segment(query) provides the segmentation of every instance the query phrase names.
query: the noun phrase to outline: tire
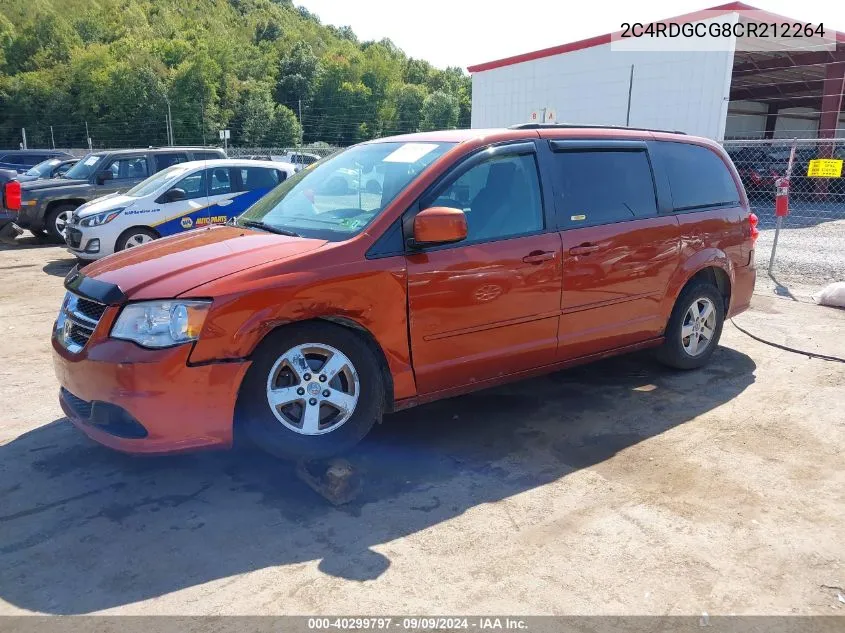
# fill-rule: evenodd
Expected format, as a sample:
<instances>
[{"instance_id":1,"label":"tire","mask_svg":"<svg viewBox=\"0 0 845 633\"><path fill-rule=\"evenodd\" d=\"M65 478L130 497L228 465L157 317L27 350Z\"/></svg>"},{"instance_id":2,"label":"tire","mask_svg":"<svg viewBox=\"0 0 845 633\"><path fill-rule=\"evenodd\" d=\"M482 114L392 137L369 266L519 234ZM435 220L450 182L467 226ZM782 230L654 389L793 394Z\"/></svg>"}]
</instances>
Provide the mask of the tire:
<instances>
[{"instance_id":1,"label":"tire","mask_svg":"<svg viewBox=\"0 0 845 633\"><path fill-rule=\"evenodd\" d=\"M153 230L142 227L133 227L123 232L118 238L115 245L115 252L122 251L142 244L147 243L159 238L159 235Z\"/></svg>"},{"instance_id":2,"label":"tire","mask_svg":"<svg viewBox=\"0 0 845 633\"><path fill-rule=\"evenodd\" d=\"M685 287L676 301L665 332L665 341L656 353L658 360L671 367L686 370L699 368L707 363L717 347L722 331L725 313L724 300L718 289L710 283L699 281ZM702 318L697 324L692 310L694 304ZM704 316L708 304L712 309L712 319L710 313ZM702 332L698 337L698 344L694 346L696 332ZM690 337L683 336L684 332L690 332ZM711 331L709 338L705 336Z\"/></svg>"},{"instance_id":3,"label":"tire","mask_svg":"<svg viewBox=\"0 0 845 633\"><path fill-rule=\"evenodd\" d=\"M307 322L284 327L268 335L253 355L253 360L240 389L235 421L248 438L260 448L277 457L288 459L316 459L329 457L346 451L359 442L382 417L384 406L384 381L376 355L365 340L353 331L330 323ZM320 383L320 369L334 360L333 371L345 360L349 362L332 378ZM349 403L350 393L357 397L350 416L329 401L342 399ZM279 405L274 409L270 404L270 393L277 393ZM309 366L295 365L298 357L295 351L302 354ZM306 408L312 414L306 423ZM325 393L331 393L330 397L324 398Z\"/></svg>"},{"instance_id":4,"label":"tire","mask_svg":"<svg viewBox=\"0 0 845 633\"><path fill-rule=\"evenodd\" d=\"M76 209L78 205L70 204L61 204L53 207L48 213L45 219L45 228L50 241L57 243L64 243L64 228L72 213Z\"/></svg>"}]
</instances>

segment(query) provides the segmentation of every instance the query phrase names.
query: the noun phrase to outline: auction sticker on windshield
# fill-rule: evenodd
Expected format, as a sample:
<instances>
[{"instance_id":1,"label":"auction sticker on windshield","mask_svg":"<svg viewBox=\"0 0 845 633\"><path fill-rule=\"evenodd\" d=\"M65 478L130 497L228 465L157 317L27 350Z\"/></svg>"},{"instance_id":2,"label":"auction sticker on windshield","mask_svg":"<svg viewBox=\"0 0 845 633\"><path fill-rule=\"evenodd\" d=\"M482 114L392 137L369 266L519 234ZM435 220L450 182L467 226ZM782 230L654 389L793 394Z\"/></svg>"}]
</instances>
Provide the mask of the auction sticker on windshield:
<instances>
[{"instance_id":1,"label":"auction sticker on windshield","mask_svg":"<svg viewBox=\"0 0 845 633\"><path fill-rule=\"evenodd\" d=\"M96 155L92 155L87 158L83 161L83 165L90 166L96 163L101 157Z\"/></svg>"},{"instance_id":2,"label":"auction sticker on windshield","mask_svg":"<svg viewBox=\"0 0 845 633\"><path fill-rule=\"evenodd\" d=\"M437 148L437 144L415 143L406 143L395 150L383 159L383 162L404 163L414 163L430 152Z\"/></svg>"}]
</instances>

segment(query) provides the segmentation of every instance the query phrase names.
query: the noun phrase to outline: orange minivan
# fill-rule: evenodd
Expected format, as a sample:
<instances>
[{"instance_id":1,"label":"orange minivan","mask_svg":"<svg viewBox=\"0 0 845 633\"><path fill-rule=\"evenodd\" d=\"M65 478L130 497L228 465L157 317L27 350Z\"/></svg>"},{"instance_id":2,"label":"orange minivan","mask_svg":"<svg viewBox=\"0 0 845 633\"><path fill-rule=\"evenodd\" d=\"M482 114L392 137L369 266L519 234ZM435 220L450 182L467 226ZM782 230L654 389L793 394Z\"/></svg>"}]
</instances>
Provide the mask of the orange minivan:
<instances>
[{"instance_id":1,"label":"orange minivan","mask_svg":"<svg viewBox=\"0 0 845 633\"><path fill-rule=\"evenodd\" d=\"M623 128L524 125L509 129L430 132L381 139L353 146L288 179L227 225L198 229L116 254L70 273L52 339L61 405L71 421L94 440L120 451L162 453L231 445L236 428L272 454L295 458L325 457L352 447L388 412L629 351L653 347L661 361L683 370L706 364L718 343L724 320L748 308L755 280L754 252L757 224L734 166L718 143L682 134Z\"/></svg>"}]
</instances>

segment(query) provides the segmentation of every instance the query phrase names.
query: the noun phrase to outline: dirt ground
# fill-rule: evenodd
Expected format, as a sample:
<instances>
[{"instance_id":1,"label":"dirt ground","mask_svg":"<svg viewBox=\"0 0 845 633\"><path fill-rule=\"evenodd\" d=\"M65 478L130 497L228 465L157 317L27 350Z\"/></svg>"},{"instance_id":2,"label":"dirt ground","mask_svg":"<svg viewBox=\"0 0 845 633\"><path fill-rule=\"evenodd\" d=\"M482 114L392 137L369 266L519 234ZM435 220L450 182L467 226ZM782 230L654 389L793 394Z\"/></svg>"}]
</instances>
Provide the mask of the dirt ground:
<instances>
[{"instance_id":1,"label":"dirt ground","mask_svg":"<svg viewBox=\"0 0 845 633\"><path fill-rule=\"evenodd\" d=\"M364 473L363 493L350 504L336 509L294 477L294 468L247 449L170 458L133 458L93 445L62 418L50 358L49 332L63 293L62 278L72 264L62 249L29 244L0 249L0 396L0 613L241 614L824 614L845 614L845 365L788 353L756 342L727 323L720 348L705 370L679 374L659 367L645 355L633 355L391 415L349 459ZM845 356L845 312L761 294L736 323L778 343Z\"/></svg>"}]
</instances>

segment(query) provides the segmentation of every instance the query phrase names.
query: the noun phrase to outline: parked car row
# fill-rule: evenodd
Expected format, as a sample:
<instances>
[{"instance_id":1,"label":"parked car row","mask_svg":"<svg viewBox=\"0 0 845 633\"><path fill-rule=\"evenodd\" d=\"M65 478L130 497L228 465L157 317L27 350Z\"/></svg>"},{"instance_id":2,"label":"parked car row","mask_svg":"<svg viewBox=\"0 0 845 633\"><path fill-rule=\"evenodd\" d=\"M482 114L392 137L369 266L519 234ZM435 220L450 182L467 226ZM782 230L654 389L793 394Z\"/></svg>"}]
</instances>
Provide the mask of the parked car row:
<instances>
[{"instance_id":1,"label":"parked car row","mask_svg":"<svg viewBox=\"0 0 845 633\"><path fill-rule=\"evenodd\" d=\"M285 180L223 226L215 225L231 212L224 206L255 199L281 175L277 162L220 160L172 165L125 193L89 203L72 215L69 237L80 226L79 254L86 255L91 239L112 240L169 204L183 204L154 229L204 228L151 243L137 232L137 245L70 273L52 339L61 406L71 421L91 438L114 449L138 453L163 453L231 446L236 429L272 454L295 459L324 457L350 448L390 411L628 351L654 347L662 362L686 370L704 365L715 351L725 319L748 309L754 284L756 223L738 175L724 149L709 140L648 130L577 128L532 125L505 130L450 130L374 140L346 149ZM90 176L96 180L112 156L92 160Z\"/></svg>"},{"instance_id":2,"label":"parked car row","mask_svg":"<svg viewBox=\"0 0 845 633\"><path fill-rule=\"evenodd\" d=\"M9 170L19 173L23 173L35 166L51 158L68 159L72 159L73 156L65 152L58 150L0 150L0 170Z\"/></svg>"},{"instance_id":3,"label":"parked car row","mask_svg":"<svg viewBox=\"0 0 845 633\"><path fill-rule=\"evenodd\" d=\"M729 146L726 151L734 163L748 193L753 198L769 197L774 195L775 184L778 179L786 176L792 147L784 146L774 148L757 145L745 145L743 146ZM815 179L807 176L810 161L821 157L819 146L797 146L790 178L790 189L793 196L813 196L816 191ZM829 181L826 188L840 193L845 193L845 181L838 179L831 179L837 181L831 188ZM845 159L845 149L838 147L833 150L833 158Z\"/></svg>"},{"instance_id":4,"label":"parked car row","mask_svg":"<svg viewBox=\"0 0 845 633\"><path fill-rule=\"evenodd\" d=\"M72 212L65 229L64 236L70 252L82 260L91 260L146 243L158 238L212 224L224 224L238 215L277 185L295 174L293 166L275 162L239 159L217 159L186 162L171 166L155 174L123 193L108 195L81 205Z\"/></svg>"},{"instance_id":5,"label":"parked car row","mask_svg":"<svg viewBox=\"0 0 845 633\"><path fill-rule=\"evenodd\" d=\"M96 228L92 221L77 214L73 232L67 233L68 224L76 209L90 215L94 210L86 205L99 198L132 189L147 177L158 174L172 166L193 161L206 161L226 159L225 151L215 148L193 147L168 147L91 153L81 159L58 152L31 150L5 152L0 157L9 162L5 164L23 169L37 158L50 157L24 171L0 170L0 237L14 237L21 227L57 242L69 237L70 249L80 258L91 259L167 234L176 226L168 214L184 216L177 226L185 231L198 223L225 221L242 211L248 203L291 175L314 164L321 157L303 152L291 152L278 156L251 155L240 160L263 161L262 165L244 171L242 163L219 164L205 176L201 164L194 164L190 170L167 171L169 177L183 176L185 188L185 198L177 199L178 193L167 193L170 198L154 197L155 208L150 208L146 197L152 190L144 188L144 204L136 201L110 229L123 228L117 237L106 231L103 236L84 239L83 230ZM145 214L144 221L127 226L129 215ZM117 208L113 200L107 203L98 199L96 208ZM139 231L124 234L131 228ZM159 179L154 186L165 182Z\"/></svg>"}]
</instances>

